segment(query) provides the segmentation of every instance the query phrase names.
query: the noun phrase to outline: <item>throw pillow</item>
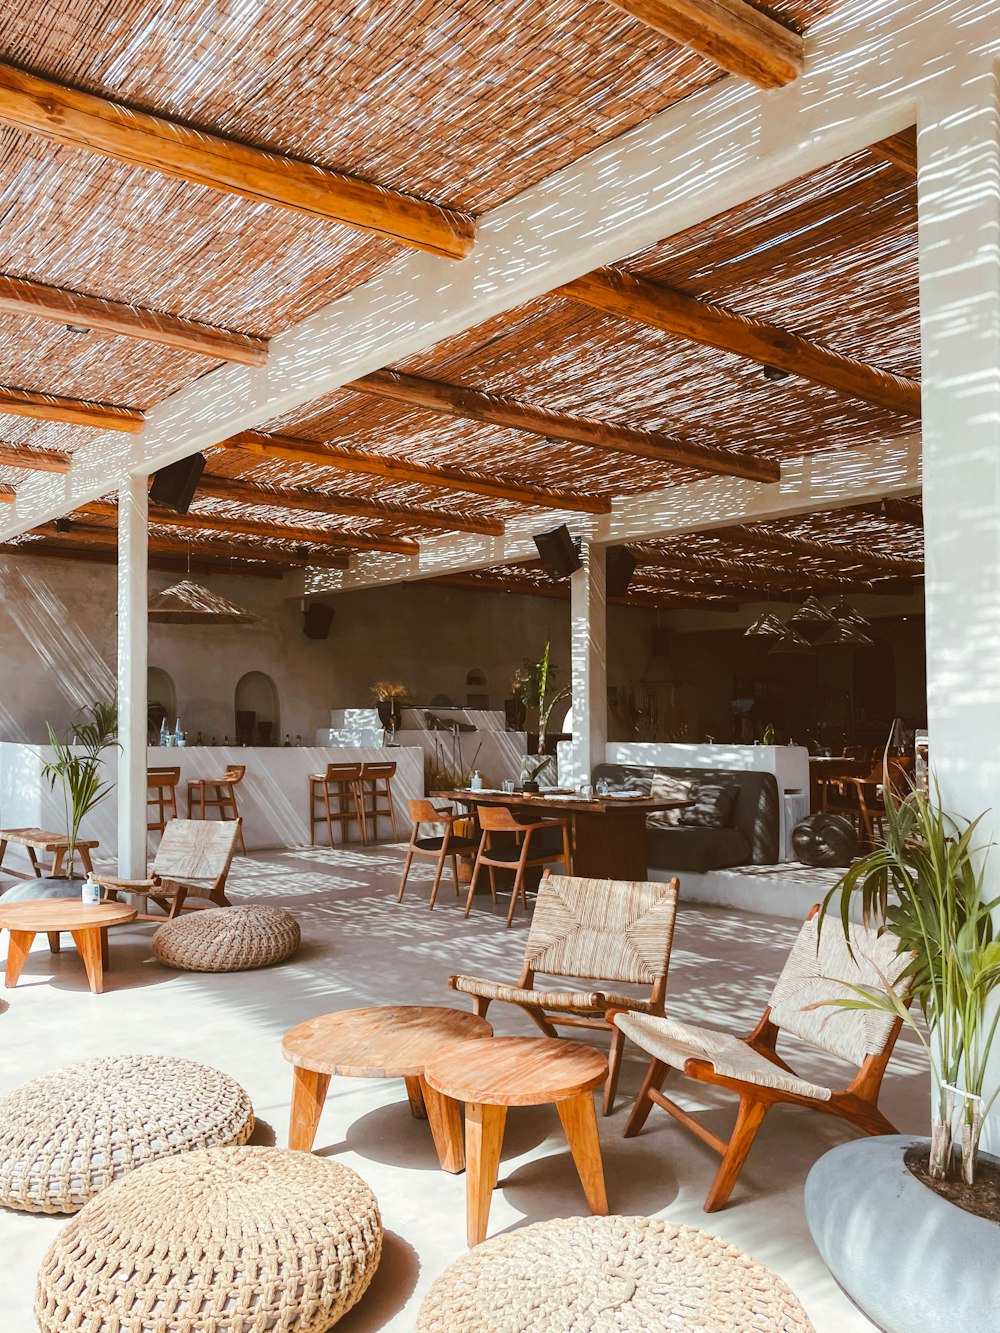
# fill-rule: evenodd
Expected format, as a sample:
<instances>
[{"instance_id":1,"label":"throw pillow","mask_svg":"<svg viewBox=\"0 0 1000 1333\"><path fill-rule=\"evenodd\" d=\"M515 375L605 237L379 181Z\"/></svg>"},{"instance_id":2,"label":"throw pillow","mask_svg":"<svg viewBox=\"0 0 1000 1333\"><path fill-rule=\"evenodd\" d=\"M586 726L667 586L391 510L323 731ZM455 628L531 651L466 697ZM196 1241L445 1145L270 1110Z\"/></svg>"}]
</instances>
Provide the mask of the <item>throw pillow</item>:
<instances>
[{"instance_id":1,"label":"throw pillow","mask_svg":"<svg viewBox=\"0 0 1000 1333\"><path fill-rule=\"evenodd\" d=\"M740 789L734 785L712 784L692 784L691 798L694 803L681 809L679 822L681 827L723 828L729 825Z\"/></svg>"},{"instance_id":2,"label":"throw pillow","mask_svg":"<svg viewBox=\"0 0 1000 1333\"><path fill-rule=\"evenodd\" d=\"M651 798L666 800L690 800L692 781L664 775L658 775L653 779L649 794ZM656 828L673 828L679 825L681 815L686 807L679 807L675 809L651 812L647 817L647 825Z\"/></svg>"}]
</instances>

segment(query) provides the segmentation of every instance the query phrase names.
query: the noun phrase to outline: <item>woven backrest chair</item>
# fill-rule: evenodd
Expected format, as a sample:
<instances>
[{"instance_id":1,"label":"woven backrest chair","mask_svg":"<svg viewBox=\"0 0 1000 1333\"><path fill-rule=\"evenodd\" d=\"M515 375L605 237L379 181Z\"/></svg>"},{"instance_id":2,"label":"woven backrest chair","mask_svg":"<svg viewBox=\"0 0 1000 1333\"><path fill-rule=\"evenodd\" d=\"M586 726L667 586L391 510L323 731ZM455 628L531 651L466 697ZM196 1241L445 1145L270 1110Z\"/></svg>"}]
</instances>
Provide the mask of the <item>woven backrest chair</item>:
<instances>
[{"instance_id":1,"label":"woven backrest chair","mask_svg":"<svg viewBox=\"0 0 1000 1333\"><path fill-rule=\"evenodd\" d=\"M473 996L475 1011L483 1017L493 999L513 1003L524 1009L547 1036L557 1036L557 1026L606 1030L612 1033L608 1080L605 1086L604 1113L612 1111L623 1049L623 1033L608 1022L606 1012L611 1009L654 1015L663 1015L680 883L599 880L545 873L540 882L521 975L516 986L462 975L449 978L451 988ZM536 988L536 975L650 986L648 996L631 996L600 990L561 990Z\"/></svg>"},{"instance_id":2,"label":"woven backrest chair","mask_svg":"<svg viewBox=\"0 0 1000 1333\"><path fill-rule=\"evenodd\" d=\"M908 1002L910 981L903 976L911 955L897 953L898 941L892 933L851 925L849 947L839 921L829 920L822 932L816 906L798 935L772 992L770 1002L752 1033L746 1038L657 1016L621 1011L609 1015L611 1022L651 1056L651 1063L627 1125L626 1137L639 1133L653 1105L658 1105L723 1157L703 1207L710 1213L726 1204L768 1108L779 1102L811 1107L847 1121L870 1134L895 1133L894 1127L878 1108L878 1092L903 1020L893 1013L832 1007L829 1001L857 998L850 986L892 989L901 1001ZM721 1139L659 1091L671 1069L694 1080L729 1089L740 1097L736 1123L729 1140ZM782 1031L854 1066L853 1076L838 1088L797 1074L776 1051L777 1041Z\"/></svg>"},{"instance_id":3,"label":"woven backrest chair","mask_svg":"<svg viewBox=\"0 0 1000 1333\"><path fill-rule=\"evenodd\" d=\"M153 900L171 919L179 913L189 897L208 899L214 906L230 906L224 887L241 833L241 819L230 820L173 819L167 822L147 880L130 880L98 874L96 878L108 897L116 898L119 892ZM141 919L162 920L142 914Z\"/></svg>"}]
</instances>

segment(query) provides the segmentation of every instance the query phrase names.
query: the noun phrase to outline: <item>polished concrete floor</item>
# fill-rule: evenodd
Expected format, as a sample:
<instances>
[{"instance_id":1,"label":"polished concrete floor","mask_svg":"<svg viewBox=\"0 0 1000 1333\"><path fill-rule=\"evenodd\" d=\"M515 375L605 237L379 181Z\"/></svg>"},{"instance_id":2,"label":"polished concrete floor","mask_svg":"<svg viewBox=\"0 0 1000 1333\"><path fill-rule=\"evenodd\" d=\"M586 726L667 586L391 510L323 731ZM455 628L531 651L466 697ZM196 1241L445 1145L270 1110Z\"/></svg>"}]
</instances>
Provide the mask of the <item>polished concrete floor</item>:
<instances>
[{"instance_id":1,"label":"polished concrete floor","mask_svg":"<svg viewBox=\"0 0 1000 1333\"><path fill-rule=\"evenodd\" d=\"M445 980L455 971L515 980L523 953L526 921L521 913L510 931L487 897L466 922L447 883L433 914L426 907L429 873L418 867L401 906L394 900L403 851L394 845L365 850L296 849L237 859L230 882L234 901L280 902L302 922L303 946L293 961L272 970L222 975L173 973L151 958L149 925L115 930L107 992L95 997L87 989L81 961L71 947L55 958L38 941L0 1019L0 1092L78 1059L115 1053L159 1053L190 1057L226 1070L249 1090L260 1122L254 1141L286 1143L291 1077L279 1050L282 1032L306 1018L332 1010L382 1003L455 1003ZM728 1208L709 1217L700 1208L718 1159L665 1115L654 1110L642 1136L626 1142L621 1133L644 1066L634 1049L626 1062L617 1109L600 1125L610 1205L617 1213L661 1215L703 1228L743 1248L780 1274L798 1295L820 1333L858 1333L872 1328L835 1286L812 1245L803 1217L802 1185L812 1161L853 1132L830 1119L796 1108L777 1108L766 1120ZM464 1179L440 1172L425 1123L411 1119L402 1082L335 1079L317 1135L316 1149L354 1168L369 1182L379 1200L387 1233L382 1265L367 1296L337 1327L347 1333L411 1329L427 1285L465 1250ZM797 927L792 921L691 904L678 917L667 1010L676 1017L746 1031L759 1015ZM583 1213L582 1193L553 1107L511 1110L490 1223L490 1235L549 1217ZM0 1210L0 1331L31 1333L34 1272L63 1220ZM883 1108L903 1131L924 1130L929 1087L919 1045L906 1039L899 1043L883 1089ZM712 1129L727 1134L733 1110L727 1099L689 1084L682 1091ZM489 1014L498 1032L531 1033L531 1023L510 1006L495 1005ZM798 1063L803 1073L823 1070L825 1064L810 1053Z\"/></svg>"}]
</instances>

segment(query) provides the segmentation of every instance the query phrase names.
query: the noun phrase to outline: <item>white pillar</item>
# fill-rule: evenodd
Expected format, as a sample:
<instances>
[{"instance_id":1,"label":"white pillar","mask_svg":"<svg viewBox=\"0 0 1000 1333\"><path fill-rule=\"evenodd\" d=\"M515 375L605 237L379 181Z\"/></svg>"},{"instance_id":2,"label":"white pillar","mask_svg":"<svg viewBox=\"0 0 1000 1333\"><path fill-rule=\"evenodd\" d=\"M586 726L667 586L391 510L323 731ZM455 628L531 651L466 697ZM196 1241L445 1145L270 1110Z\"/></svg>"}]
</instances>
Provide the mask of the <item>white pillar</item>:
<instances>
[{"instance_id":1,"label":"white pillar","mask_svg":"<svg viewBox=\"0 0 1000 1333\"><path fill-rule=\"evenodd\" d=\"M120 746L117 790L118 808L118 873L120 877L141 878L146 874L147 662L147 617L148 605L147 554L148 478L132 477L119 489L118 548L118 645L117 674Z\"/></svg>"},{"instance_id":2,"label":"white pillar","mask_svg":"<svg viewBox=\"0 0 1000 1333\"><path fill-rule=\"evenodd\" d=\"M583 567L571 576L571 634L573 739L569 772L560 772L559 781L575 785L590 781L593 768L605 759L607 735L607 635L606 612L606 562L605 547L584 540L581 552Z\"/></svg>"},{"instance_id":3,"label":"white pillar","mask_svg":"<svg viewBox=\"0 0 1000 1333\"><path fill-rule=\"evenodd\" d=\"M918 188L923 400L923 486L926 562L927 666L930 761L945 810L971 818L988 811L980 828L983 845L1000 837L1000 98L995 68L987 62L955 75L948 92L934 92L920 107ZM991 897L1000 892L1000 847L994 847L988 861L986 892ZM1000 1139L995 1115L983 1145L996 1152Z\"/></svg>"}]
</instances>

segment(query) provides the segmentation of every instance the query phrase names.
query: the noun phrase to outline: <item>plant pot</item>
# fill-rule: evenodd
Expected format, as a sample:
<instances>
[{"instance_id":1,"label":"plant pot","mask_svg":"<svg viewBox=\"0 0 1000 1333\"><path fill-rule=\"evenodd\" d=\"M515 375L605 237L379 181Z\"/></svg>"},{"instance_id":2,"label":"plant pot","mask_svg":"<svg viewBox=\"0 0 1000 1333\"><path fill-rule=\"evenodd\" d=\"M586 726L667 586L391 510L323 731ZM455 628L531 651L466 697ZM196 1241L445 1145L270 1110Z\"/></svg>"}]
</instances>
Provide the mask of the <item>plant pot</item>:
<instances>
[{"instance_id":1,"label":"plant pot","mask_svg":"<svg viewBox=\"0 0 1000 1333\"><path fill-rule=\"evenodd\" d=\"M558 772L556 756L551 755L526 755L522 763L520 774L521 785L523 789L527 790L531 789L537 791L540 785L556 785ZM528 787L529 782L534 784L533 788Z\"/></svg>"},{"instance_id":2,"label":"plant pot","mask_svg":"<svg viewBox=\"0 0 1000 1333\"><path fill-rule=\"evenodd\" d=\"M916 1178L903 1161L909 1147L925 1147L928 1140L908 1135L886 1135L841 1144L820 1158L810 1172L805 1185L806 1218L818 1250L837 1282L868 1317L886 1333L993 1333L1000 1325L1000 1224L956 1207Z\"/></svg>"},{"instance_id":3,"label":"plant pot","mask_svg":"<svg viewBox=\"0 0 1000 1333\"><path fill-rule=\"evenodd\" d=\"M530 780L524 780L521 784L522 791L529 794L537 794L539 791L539 786L538 782Z\"/></svg>"}]
</instances>

